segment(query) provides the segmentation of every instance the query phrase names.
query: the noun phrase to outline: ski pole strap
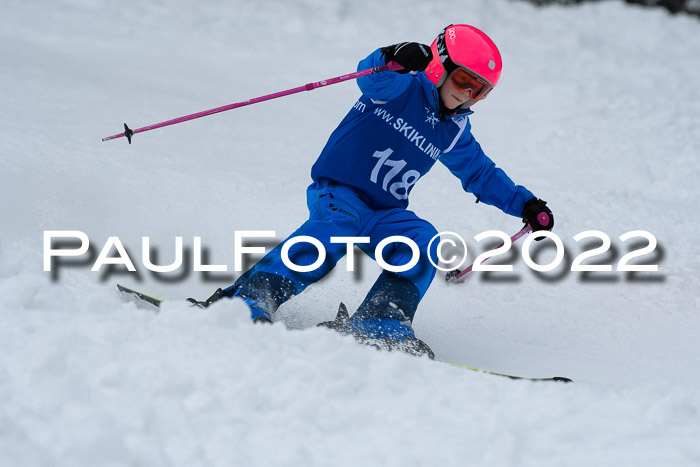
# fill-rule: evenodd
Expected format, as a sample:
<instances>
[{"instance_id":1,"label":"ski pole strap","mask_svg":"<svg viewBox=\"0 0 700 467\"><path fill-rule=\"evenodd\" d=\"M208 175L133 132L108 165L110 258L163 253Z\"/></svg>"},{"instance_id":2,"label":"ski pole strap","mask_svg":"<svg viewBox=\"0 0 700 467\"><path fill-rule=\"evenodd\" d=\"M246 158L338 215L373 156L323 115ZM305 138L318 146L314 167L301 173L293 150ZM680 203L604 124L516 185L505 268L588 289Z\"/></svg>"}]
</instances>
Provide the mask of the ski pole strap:
<instances>
[{"instance_id":1,"label":"ski pole strap","mask_svg":"<svg viewBox=\"0 0 700 467\"><path fill-rule=\"evenodd\" d=\"M404 67L395 62L391 61L386 65L376 67L311 83L294 88L250 99L240 102L219 107L184 116L132 130L124 123L125 132L102 138L102 142L123 137L127 137L129 144L131 144L132 135L139 133L176 124L222 112L293 94L304 91L311 91L318 88L369 75L386 71L398 71Z\"/></svg>"}]
</instances>

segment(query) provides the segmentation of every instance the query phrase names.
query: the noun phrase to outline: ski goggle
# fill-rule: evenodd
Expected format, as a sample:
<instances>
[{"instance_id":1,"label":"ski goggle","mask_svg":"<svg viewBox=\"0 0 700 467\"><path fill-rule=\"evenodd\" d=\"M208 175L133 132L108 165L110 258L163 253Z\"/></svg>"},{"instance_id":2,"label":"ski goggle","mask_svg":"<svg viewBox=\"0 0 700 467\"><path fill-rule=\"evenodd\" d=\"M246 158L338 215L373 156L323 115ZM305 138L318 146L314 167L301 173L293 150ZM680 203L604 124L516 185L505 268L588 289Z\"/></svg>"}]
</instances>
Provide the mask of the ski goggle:
<instances>
[{"instance_id":1,"label":"ski goggle","mask_svg":"<svg viewBox=\"0 0 700 467\"><path fill-rule=\"evenodd\" d=\"M462 67L458 67L448 76L455 88L461 91L471 90L470 98L475 101L482 99L490 92L493 87L488 81L472 72Z\"/></svg>"}]
</instances>

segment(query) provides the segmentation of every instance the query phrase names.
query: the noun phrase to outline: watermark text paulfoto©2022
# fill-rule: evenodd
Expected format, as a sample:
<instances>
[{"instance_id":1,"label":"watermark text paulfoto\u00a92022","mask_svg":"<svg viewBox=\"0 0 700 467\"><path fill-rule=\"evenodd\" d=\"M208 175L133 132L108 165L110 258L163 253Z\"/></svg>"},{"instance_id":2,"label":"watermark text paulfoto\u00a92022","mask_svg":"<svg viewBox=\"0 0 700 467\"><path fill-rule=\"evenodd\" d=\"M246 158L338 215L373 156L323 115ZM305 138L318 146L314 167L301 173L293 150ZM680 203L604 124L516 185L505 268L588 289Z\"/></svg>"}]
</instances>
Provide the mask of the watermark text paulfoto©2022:
<instances>
[{"instance_id":1,"label":"watermark text paulfoto\u00a92022","mask_svg":"<svg viewBox=\"0 0 700 467\"><path fill-rule=\"evenodd\" d=\"M461 236L453 232L439 232L431 241L427 252L421 252L417 244L409 238L402 236L387 237L378 243L374 251L377 264L385 270L392 272L407 271L418 264L421 254L425 253L434 267L442 271L458 270L467 261L467 243ZM612 243L610 236L599 230L588 230L574 236L572 240L579 242L585 239L596 239L600 246L579 253L571 263L571 272L658 272L658 264L629 264L632 260L653 253L657 246L655 235L643 230L636 230L624 233L617 238L622 242L637 238L646 244L623 255L614 267L610 264L583 264L592 258L603 255L610 250ZM537 231L527 236L521 247L522 259L530 269L540 272L552 271L560 266L565 256L565 247L559 236L553 232ZM281 258L289 269L299 272L313 271L322 265L326 258L326 251L322 242L315 238L307 236L298 236L287 239L281 249ZM43 252L44 271L51 272L54 258L85 256L90 248L90 240L85 232L63 230L59 231L44 231ZM505 272L513 271L513 264L482 264L488 259L508 252L513 245L509 236L502 231L490 230L475 236L477 242L490 238L496 238L502 241L501 246L480 254L474 261L472 271ZM133 261L118 237L108 237L90 271L99 272L104 265L121 265L131 272L137 271ZM275 231L237 231L233 234L234 261L233 272L243 272L243 255L260 255L266 253L265 246L244 246L244 241L276 237ZM142 237L141 248L141 262L147 270L158 273L172 273L183 266L183 237L175 237L175 259L170 265L157 265L152 262L150 255L151 248L150 237ZM555 257L548 264L540 264L534 261L530 252L534 239L543 238L554 243L556 250ZM393 265L386 262L383 256L384 249L392 243L402 243L411 248L412 258L407 264ZM289 257L289 248L300 243L312 244L318 252L317 261L307 265L297 265ZM225 265L203 264L201 237L193 237L193 272L226 272L230 269ZM369 237L330 237L330 243L346 244L347 271L355 271L354 245L371 242ZM437 259L428 253L437 240ZM445 258L445 246L452 252ZM455 248L461 246L460 254L455 254ZM64 245L56 245L61 239ZM111 254L114 249L116 256Z\"/></svg>"}]
</instances>

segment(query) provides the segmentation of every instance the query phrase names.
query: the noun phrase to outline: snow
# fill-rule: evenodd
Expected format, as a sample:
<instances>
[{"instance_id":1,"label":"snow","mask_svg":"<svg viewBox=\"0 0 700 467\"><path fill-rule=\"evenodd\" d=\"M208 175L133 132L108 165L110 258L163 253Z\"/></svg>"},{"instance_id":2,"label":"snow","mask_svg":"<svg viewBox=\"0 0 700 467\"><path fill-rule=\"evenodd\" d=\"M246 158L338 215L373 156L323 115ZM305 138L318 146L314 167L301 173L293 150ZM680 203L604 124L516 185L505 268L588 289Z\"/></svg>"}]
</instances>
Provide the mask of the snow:
<instances>
[{"instance_id":1,"label":"snow","mask_svg":"<svg viewBox=\"0 0 700 467\"><path fill-rule=\"evenodd\" d=\"M700 251L696 236L700 142L700 25L696 18L614 2L538 8L522 2L475 0L468 2L324 2L317 0L253 2L92 2L81 0L22 2L0 2L2 133L0 278L0 457L5 465L183 465L644 465L687 466L700 464L700 318ZM475 106L472 129L487 153L515 179L549 202L567 255L563 265L550 273L535 274L521 260L519 242L503 260L515 265L513 273L471 273L464 284L448 286L439 274L420 307L414 327L441 360L513 374L572 377L575 385L514 381L405 355L378 352L313 325L333 317L340 299L356 308L380 270L357 254L358 275L347 274L343 260L329 277L282 307L273 326L252 325L238 302L218 303L207 311L193 310L180 301L189 295L202 299L233 281L234 230L274 230L279 241L306 218L305 193L310 167L329 135L359 95L352 81L134 136L134 144L100 139L122 131L122 121L134 128L355 71L357 61L378 46L405 40L429 42L444 25L466 21L487 31L500 46L504 59L503 80L487 100ZM520 221L473 201L446 170L438 165L414 190L410 207L441 230L458 232L468 241L471 259L487 248L472 237L493 228L511 234L520 229ZM575 234L596 229L611 237L612 250L596 259L614 266L632 248L618 236L637 229L653 233L659 246L636 262L659 265L658 273L581 273L568 270L576 255L600 245L600 240L573 241ZM43 272L43 236L46 230L79 230L89 235L91 250L84 258L65 259L53 272ZM159 265L172 263L177 236L185 243L185 266L173 274L150 273L141 262L141 237L150 237ZM117 268L89 271L109 237L119 237L139 272ZM168 300L159 315L140 309L117 294L116 281ZM194 237L201 237L207 263L229 265L228 272L192 273L192 253ZM555 256L551 246L534 255L544 264Z\"/></svg>"}]
</instances>

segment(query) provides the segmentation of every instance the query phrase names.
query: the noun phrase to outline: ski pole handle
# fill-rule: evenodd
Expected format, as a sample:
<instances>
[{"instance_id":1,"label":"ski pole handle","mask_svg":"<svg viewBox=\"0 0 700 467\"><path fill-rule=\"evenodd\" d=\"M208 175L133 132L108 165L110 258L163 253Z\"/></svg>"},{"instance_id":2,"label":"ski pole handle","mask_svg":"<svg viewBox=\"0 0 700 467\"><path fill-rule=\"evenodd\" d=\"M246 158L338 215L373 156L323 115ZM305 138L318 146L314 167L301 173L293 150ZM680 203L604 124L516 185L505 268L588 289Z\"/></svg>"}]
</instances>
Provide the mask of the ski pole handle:
<instances>
[{"instance_id":1,"label":"ski pole handle","mask_svg":"<svg viewBox=\"0 0 700 467\"><path fill-rule=\"evenodd\" d=\"M544 227L544 226L548 226L550 222L550 216L546 212L542 212L537 215L537 220L540 225Z\"/></svg>"},{"instance_id":2,"label":"ski pole handle","mask_svg":"<svg viewBox=\"0 0 700 467\"><path fill-rule=\"evenodd\" d=\"M455 282L468 273L472 271L474 265L471 265L462 271L457 270L447 274L446 279L447 282ZM517 233L512 236L510 240L514 242L534 230L528 223L526 226ZM547 212L542 212L537 215L537 221L542 227L549 225L550 221L550 216ZM487 258L482 261L484 262L492 257L487 257ZM504 245L502 244L497 248L500 248Z\"/></svg>"},{"instance_id":3,"label":"ski pole handle","mask_svg":"<svg viewBox=\"0 0 700 467\"><path fill-rule=\"evenodd\" d=\"M397 71L404 68L394 61L390 61L388 64L363 70L356 72L306 84L306 85L250 99L240 102L219 107L180 117L154 124L131 130L125 122L124 126L125 132L102 138L102 142L123 137L126 137L130 145L133 135L139 133L176 124L222 112L293 94L304 91L311 91L318 88L369 75L386 71Z\"/></svg>"}]
</instances>

